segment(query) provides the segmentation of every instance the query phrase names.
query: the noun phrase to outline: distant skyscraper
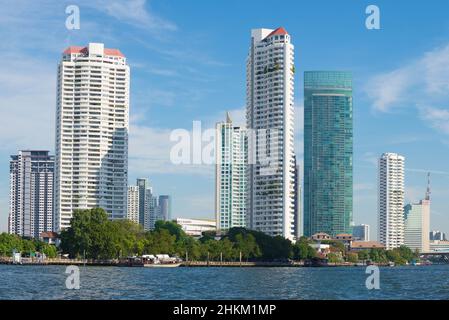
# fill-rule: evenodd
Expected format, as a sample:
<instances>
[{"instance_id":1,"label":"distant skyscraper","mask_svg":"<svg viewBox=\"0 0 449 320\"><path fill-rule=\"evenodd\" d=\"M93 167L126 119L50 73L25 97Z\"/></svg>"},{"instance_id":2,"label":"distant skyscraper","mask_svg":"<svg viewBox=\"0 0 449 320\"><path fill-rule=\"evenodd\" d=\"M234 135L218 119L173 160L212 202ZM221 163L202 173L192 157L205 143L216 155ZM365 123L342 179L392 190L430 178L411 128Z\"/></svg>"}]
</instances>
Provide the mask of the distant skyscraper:
<instances>
[{"instance_id":1,"label":"distant skyscraper","mask_svg":"<svg viewBox=\"0 0 449 320\"><path fill-rule=\"evenodd\" d=\"M440 231L432 230L429 234L429 240L434 241L447 241L446 234Z\"/></svg>"},{"instance_id":2,"label":"distant skyscraper","mask_svg":"<svg viewBox=\"0 0 449 320\"><path fill-rule=\"evenodd\" d=\"M148 220L148 206L145 204L148 202L147 195L148 191L146 191L150 188L149 184L148 179L144 178L138 178L137 180L137 184L139 195L139 223L143 226L145 226L145 218L146 216Z\"/></svg>"},{"instance_id":3,"label":"distant skyscraper","mask_svg":"<svg viewBox=\"0 0 449 320\"><path fill-rule=\"evenodd\" d=\"M253 29L251 33L251 43L247 61L247 105L246 109L247 129L251 131L248 142L247 199L247 227L274 236L279 235L292 240L296 238L297 232L295 224L295 194L294 131L294 48L290 36L283 27L274 30L268 29Z\"/></svg>"},{"instance_id":4,"label":"distant skyscraper","mask_svg":"<svg viewBox=\"0 0 449 320\"><path fill-rule=\"evenodd\" d=\"M365 224L363 224L359 225L353 226L353 232L352 234L354 239L361 241L370 241L370 230L369 225Z\"/></svg>"},{"instance_id":5,"label":"distant skyscraper","mask_svg":"<svg viewBox=\"0 0 449 320\"><path fill-rule=\"evenodd\" d=\"M54 167L54 156L49 155L48 151L25 150L20 151L18 155L12 155L10 162L10 199L9 222L8 231L12 234L16 234L25 237L39 238L40 233L53 230L53 189Z\"/></svg>"},{"instance_id":6,"label":"distant skyscraper","mask_svg":"<svg viewBox=\"0 0 449 320\"><path fill-rule=\"evenodd\" d=\"M111 219L126 219L127 203L128 141L129 87L129 67L123 54L118 49L106 49L102 43L91 43L85 47L69 47L64 51L58 69L56 127L55 201L55 227L56 231L69 227L72 214L75 209L87 209L97 207L105 209Z\"/></svg>"},{"instance_id":7,"label":"distant skyscraper","mask_svg":"<svg viewBox=\"0 0 449 320\"><path fill-rule=\"evenodd\" d=\"M233 125L229 113L225 122L216 123L216 145L215 149L216 153L216 180L215 195L216 217L216 224L217 230L227 230L234 227L245 227L246 211L246 194L247 144L246 129Z\"/></svg>"},{"instance_id":8,"label":"distant skyscraper","mask_svg":"<svg viewBox=\"0 0 449 320\"><path fill-rule=\"evenodd\" d=\"M138 224L139 222L139 187L137 186L129 186L128 188L127 213L127 219L132 221Z\"/></svg>"},{"instance_id":9,"label":"distant skyscraper","mask_svg":"<svg viewBox=\"0 0 449 320\"><path fill-rule=\"evenodd\" d=\"M171 204L171 197L168 195L160 195L158 201L158 220L168 221L171 220L171 209L172 211Z\"/></svg>"},{"instance_id":10,"label":"distant skyscraper","mask_svg":"<svg viewBox=\"0 0 449 320\"><path fill-rule=\"evenodd\" d=\"M378 232L379 234L378 239L388 250L399 247L404 244L404 164L405 158L395 153L384 153L379 160L379 193L378 198L379 213L378 217L379 221Z\"/></svg>"},{"instance_id":11,"label":"distant skyscraper","mask_svg":"<svg viewBox=\"0 0 449 320\"><path fill-rule=\"evenodd\" d=\"M333 236L343 233L352 233L351 229L353 209L353 124L352 77L350 72L328 71L312 71L305 72L304 87L304 223L304 234L309 237L318 232L324 232Z\"/></svg>"},{"instance_id":12,"label":"distant skyscraper","mask_svg":"<svg viewBox=\"0 0 449 320\"><path fill-rule=\"evenodd\" d=\"M416 204L407 204L404 209L405 213L404 230L404 244L408 247L414 251L417 250L420 252L429 252L430 249L429 244L429 237L430 211L430 200L422 200Z\"/></svg>"},{"instance_id":13,"label":"distant skyscraper","mask_svg":"<svg viewBox=\"0 0 449 320\"><path fill-rule=\"evenodd\" d=\"M155 221L160 220L159 215L158 198L151 193L152 192L147 192L146 196L146 200L148 211L148 215L145 216L149 218L145 218L144 229L147 230L153 230L155 225Z\"/></svg>"},{"instance_id":14,"label":"distant skyscraper","mask_svg":"<svg viewBox=\"0 0 449 320\"><path fill-rule=\"evenodd\" d=\"M430 173L429 175L429 182L425 198L416 204L409 204L405 206L404 211L405 212L404 219L404 244L412 250L417 250L420 252L429 252L430 250L429 236L430 230Z\"/></svg>"}]
</instances>

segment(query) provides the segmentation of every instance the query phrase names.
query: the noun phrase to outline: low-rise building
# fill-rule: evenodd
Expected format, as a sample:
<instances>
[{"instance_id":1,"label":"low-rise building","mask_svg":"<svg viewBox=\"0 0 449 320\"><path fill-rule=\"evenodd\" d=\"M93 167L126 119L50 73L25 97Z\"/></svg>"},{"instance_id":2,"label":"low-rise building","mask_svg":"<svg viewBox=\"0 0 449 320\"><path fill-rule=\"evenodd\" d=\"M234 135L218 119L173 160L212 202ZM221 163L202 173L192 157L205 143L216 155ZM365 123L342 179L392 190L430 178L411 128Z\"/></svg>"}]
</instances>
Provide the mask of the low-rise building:
<instances>
[{"instance_id":1,"label":"low-rise building","mask_svg":"<svg viewBox=\"0 0 449 320\"><path fill-rule=\"evenodd\" d=\"M332 239L330 235L329 234L322 232L318 232L320 233L316 233L311 236L311 239L315 241L327 240L331 240Z\"/></svg>"},{"instance_id":2,"label":"low-rise building","mask_svg":"<svg viewBox=\"0 0 449 320\"><path fill-rule=\"evenodd\" d=\"M39 236L39 240L48 244L59 245L59 237L57 233L55 232L41 232Z\"/></svg>"},{"instance_id":3,"label":"low-rise building","mask_svg":"<svg viewBox=\"0 0 449 320\"><path fill-rule=\"evenodd\" d=\"M435 240L434 241L430 241L430 251L434 251L432 252L439 251L449 251L449 241L445 241Z\"/></svg>"},{"instance_id":4,"label":"low-rise building","mask_svg":"<svg viewBox=\"0 0 449 320\"><path fill-rule=\"evenodd\" d=\"M358 251L374 249L385 249L385 245L381 244L380 242L374 241L352 241L351 243L351 247L350 247L352 251Z\"/></svg>"},{"instance_id":5,"label":"low-rise building","mask_svg":"<svg viewBox=\"0 0 449 320\"><path fill-rule=\"evenodd\" d=\"M329 244L313 243L308 245L317 251L316 252L321 256L325 256L324 257L330 252L330 246Z\"/></svg>"},{"instance_id":6,"label":"low-rise building","mask_svg":"<svg viewBox=\"0 0 449 320\"><path fill-rule=\"evenodd\" d=\"M187 235L199 238L201 237L203 232L208 231L216 231L216 223L214 220L196 219L181 218L177 218L175 221L177 224L181 226L184 231Z\"/></svg>"}]
</instances>

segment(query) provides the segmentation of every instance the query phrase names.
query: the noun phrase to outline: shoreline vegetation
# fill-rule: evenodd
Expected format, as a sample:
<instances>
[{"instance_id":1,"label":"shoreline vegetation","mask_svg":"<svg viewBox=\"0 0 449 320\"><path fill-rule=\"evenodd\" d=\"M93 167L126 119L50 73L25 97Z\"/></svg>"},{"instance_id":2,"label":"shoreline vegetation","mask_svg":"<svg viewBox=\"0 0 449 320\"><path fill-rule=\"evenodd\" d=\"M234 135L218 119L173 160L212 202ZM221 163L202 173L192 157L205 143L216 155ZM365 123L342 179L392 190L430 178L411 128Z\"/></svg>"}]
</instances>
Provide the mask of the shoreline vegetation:
<instances>
[{"instance_id":1,"label":"shoreline vegetation","mask_svg":"<svg viewBox=\"0 0 449 320\"><path fill-rule=\"evenodd\" d=\"M314 242L304 236L294 243L280 236L272 237L261 232L240 228L232 228L226 234L218 236L213 232L204 232L200 239L196 239L186 234L179 225L171 221L157 221L154 230L145 232L140 225L128 220L109 220L106 212L101 207L88 210L76 210L71 221L71 227L61 232L59 248L34 239L23 239L18 236L4 233L0 234L0 258L0 263L7 264L14 251L21 252L26 264L34 264L34 258L38 264L117 265L121 259L132 256L147 254L167 254L183 259L183 266L193 267L210 266L232 267L239 266L289 266L293 267L312 266L327 266L388 265L392 262L396 265L403 265L418 260L418 255L408 248L403 246L394 250L374 249L352 252L340 241L320 241L330 245L330 252L324 260L310 245ZM44 253L47 258L43 261L37 262L36 253ZM66 254L69 258L61 258Z\"/></svg>"}]
</instances>

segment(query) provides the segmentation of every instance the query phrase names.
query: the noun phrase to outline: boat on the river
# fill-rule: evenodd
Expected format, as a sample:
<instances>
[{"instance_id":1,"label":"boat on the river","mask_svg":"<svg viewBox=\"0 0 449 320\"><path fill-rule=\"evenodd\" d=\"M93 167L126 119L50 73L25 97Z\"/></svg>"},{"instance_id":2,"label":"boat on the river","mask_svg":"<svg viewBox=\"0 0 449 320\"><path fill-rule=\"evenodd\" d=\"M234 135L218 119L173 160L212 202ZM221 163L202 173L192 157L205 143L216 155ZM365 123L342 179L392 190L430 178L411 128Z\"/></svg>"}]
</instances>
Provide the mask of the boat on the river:
<instances>
[{"instance_id":1,"label":"boat on the river","mask_svg":"<svg viewBox=\"0 0 449 320\"><path fill-rule=\"evenodd\" d=\"M120 261L119 266L130 267L160 267L167 268L179 267L182 261L178 258L174 257L170 257L169 255L165 254L159 254L157 255L152 255L132 256Z\"/></svg>"},{"instance_id":2,"label":"boat on the river","mask_svg":"<svg viewBox=\"0 0 449 320\"><path fill-rule=\"evenodd\" d=\"M162 267L169 268L178 267L182 264L181 263L180 259L175 257L170 257L169 255L165 254L162 254L158 255L143 255L142 258L143 266L146 267Z\"/></svg>"}]
</instances>

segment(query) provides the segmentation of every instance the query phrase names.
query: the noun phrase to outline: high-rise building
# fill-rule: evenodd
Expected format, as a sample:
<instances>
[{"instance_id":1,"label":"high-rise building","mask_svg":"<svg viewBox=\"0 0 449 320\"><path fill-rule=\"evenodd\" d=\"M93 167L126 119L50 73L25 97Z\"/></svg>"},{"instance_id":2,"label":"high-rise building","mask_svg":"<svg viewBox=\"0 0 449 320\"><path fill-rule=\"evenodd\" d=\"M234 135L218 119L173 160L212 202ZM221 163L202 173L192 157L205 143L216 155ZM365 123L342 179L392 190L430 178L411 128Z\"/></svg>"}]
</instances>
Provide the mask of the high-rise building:
<instances>
[{"instance_id":1,"label":"high-rise building","mask_svg":"<svg viewBox=\"0 0 449 320\"><path fill-rule=\"evenodd\" d=\"M393 249L399 247L404 244L404 166L405 158L395 153L384 153L379 160L379 181L378 208L379 212L378 217L378 240L385 246L387 250Z\"/></svg>"},{"instance_id":2,"label":"high-rise building","mask_svg":"<svg viewBox=\"0 0 449 320\"><path fill-rule=\"evenodd\" d=\"M171 209L172 211L171 204L171 197L168 195L160 195L158 201L158 213L157 211L158 219L156 220L160 220L167 221L171 220Z\"/></svg>"},{"instance_id":3,"label":"high-rise building","mask_svg":"<svg viewBox=\"0 0 449 320\"><path fill-rule=\"evenodd\" d=\"M63 53L58 69L56 128L55 196L55 227L56 231L69 227L73 211L77 209L87 209L98 207L105 209L111 219L126 219L127 207L128 134L129 119L129 86L130 70L124 55L118 49L106 49L102 43L91 43L85 47L69 47Z\"/></svg>"},{"instance_id":4,"label":"high-rise building","mask_svg":"<svg viewBox=\"0 0 449 320\"><path fill-rule=\"evenodd\" d=\"M247 143L246 130L238 126L234 126L228 113L227 118L225 122L216 123L216 148L215 146L216 169L215 205L216 207L216 228L220 231L225 231L234 227L245 227L246 211L246 180L247 158Z\"/></svg>"},{"instance_id":5,"label":"high-rise building","mask_svg":"<svg viewBox=\"0 0 449 320\"><path fill-rule=\"evenodd\" d=\"M302 191L301 186L300 166L301 165L297 164L296 156L294 157L295 169L294 192L295 196L294 205L295 216L294 222L296 233L296 239L298 239L303 235L303 231L301 208Z\"/></svg>"},{"instance_id":6,"label":"high-rise building","mask_svg":"<svg viewBox=\"0 0 449 320\"><path fill-rule=\"evenodd\" d=\"M323 232L333 236L340 234L352 234L351 230L353 210L353 121L352 76L350 72L334 71L309 71L304 74L304 211L304 235L309 237L316 233Z\"/></svg>"},{"instance_id":7,"label":"high-rise building","mask_svg":"<svg viewBox=\"0 0 449 320\"><path fill-rule=\"evenodd\" d=\"M447 241L446 234L440 231L436 230L431 230L429 234L429 240L434 241Z\"/></svg>"},{"instance_id":8,"label":"high-rise building","mask_svg":"<svg viewBox=\"0 0 449 320\"><path fill-rule=\"evenodd\" d=\"M430 212L430 200L422 200L418 203L414 204L407 204L404 209L404 245L408 247L414 251L417 250L420 252L429 252L430 248L429 244L430 242L429 238Z\"/></svg>"},{"instance_id":9,"label":"high-rise building","mask_svg":"<svg viewBox=\"0 0 449 320\"><path fill-rule=\"evenodd\" d=\"M148 189L150 189L148 179L144 178L138 178L137 180L137 184L139 195L139 223L143 226L145 226L145 220L146 216L148 220L148 206L145 204L148 202L147 195L149 193Z\"/></svg>"},{"instance_id":10,"label":"high-rise building","mask_svg":"<svg viewBox=\"0 0 449 320\"><path fill-rule=\"evenodd\" d=\"M362 225L357 225L353 226L353 231L352 235L354 239L354 240L363 241L370 241L370 230L369 225L365 224L360 224Z\"/></svg>"},{"instance_id":11,"label":"high-rise building","mask_svg":"<svg viewBox=\"0 0 449 320\"><path fill-rule=\"evenodd\" d=\"M427 190L425 198L416 204L409 204L404 207L404 244L411 249L415 251L416 250L420 252L430 252L430 241L429 237L430 229L430 173L429 178Z\"/></svg>"},{"instance_id":12,"label":"high-rise building","mask_svg":"<svg viewBox=\"0 0 449 320\"><path fill-rule=\"evenodd\" d=\"M139 187L137 186L128 186L128 190L127 209L127 219L132 221L136 223L139 223L139 202L140 204L139 198L140 200L139 193Z\"/></svg>"},{"instance_id":13,"label":"high-rise building","mask_svg":"<svg viewBox=\"0 0 449 320\"><path fill-rule=\"evenodd\" d=\"M148 210L148 214L144 217L146 217L144 225L144 229L147 230L153 230L155 226L156 221L159 220L159 215L158 198L150 192L146 192L146 201Z\"/></svg>"},{"instance_id":14,"label":"high-rise building","mask_svg":"<svg viewBox=\"0 0 449 320\"><path fill-rule=\"evenodd\" d=\"M10 234L16 234L25 237L38 238L42 232L48 232L53 230L53 190L54 168L54 156L49 155L49 151L31 150L19 151L18 155L12 155L10 162L10 192L8 230Z\"/></svg>"},{"instance_id":15,"label":"high-rise building","mask_svg":"<svg viewBox=\"0 0 449 320\"><path fill-rule=\"evenodd\" d=\"M246 224L248 228L266 233L271 236L279 235L292 240L296 239L297 232L295 224L295 184L294 141L294 48L290 36L284 28L280 27L274 30L268 29L252 29L251 34L251 42L247 62L247 98L246 115L248 135L248 151Z\"/></svg>"}]
</instances>

